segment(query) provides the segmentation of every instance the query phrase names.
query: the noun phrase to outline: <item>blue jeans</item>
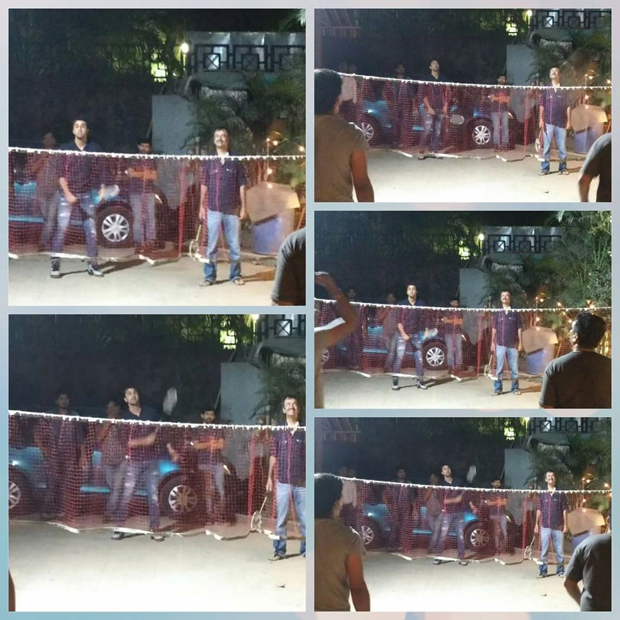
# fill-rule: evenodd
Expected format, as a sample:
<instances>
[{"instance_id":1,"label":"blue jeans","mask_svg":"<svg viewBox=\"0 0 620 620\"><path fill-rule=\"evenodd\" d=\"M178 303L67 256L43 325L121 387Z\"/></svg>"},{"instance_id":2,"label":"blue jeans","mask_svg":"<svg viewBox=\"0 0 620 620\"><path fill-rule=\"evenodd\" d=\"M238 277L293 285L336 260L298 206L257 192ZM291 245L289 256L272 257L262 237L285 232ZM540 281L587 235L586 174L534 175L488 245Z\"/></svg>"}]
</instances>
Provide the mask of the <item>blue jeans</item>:
<instances>
[{"instance_id":1,"label":"blue jeans","mask_svg":"<svg viewBox=\"0 0 620 620\"><path fill-rule=\"evenodd\" d=\"M435 515L428 515L428 520L429 524L432 534L429 546L429 550L432 554L437 547L442 527L444 513L440 512L439 514Z\"/></svg>"},{"instance_id":2,"label":"blue jeans","mask_svg":"<svg viewBox=\"0 0 620 620\"><path fill-rule=\"evenodd\" d=\"M301 537L300 554L305 554L306 550L306 488L295 486L285 483L276 482L276 494L277 514L276 535L281 538L273 542L274 550L277 554L286 555L286 527L291 495L292 495L295 506L295 511L299 520Z\"/></svg>"},{"instance_id":3,"label":"blue jeans","mask_svg":"<svg viewBox=\"0 0 620 620\"><path fill-rule=\"evenodd\" d=\"M462 365L462 335L460 331L452 332L449 326L445 333L445 339L447 347L447 364L449 368L458 370Z\"/></svg>"},{"instance_id":4,"label":"blue jeans","mask_svg":"<svg viewBox=\"0 0 620 620\"><path fill-rule=\"evenodd\" d=\"M560 161L559 166L559 171L566 170L566 131L565 127L547 124L545 125L544 138L544 145L543 154L544 160L542 163L542 171L549 172L550 168L550 157L551 143L555 138L556 148L558 149Z\"/></svg>"},{"instance_id":5,"label":"blue jeans","mask_svg":"<svg viewBox=\"0 0 620 620\"><path fill-rule=\"evenodd\" d=\"M78 194L75 195L79 202L74 205L69 204L65 197L63 192L60 192L60 198L58 206L57 224L56 231L52 244L52 253L62 253L64 249L64 244L66 232L70 224L71 215L74 208L80 208L86 242L87 254L88 258L96 258L98 253L96 224L95 220L96 208L91 192Z\"/></svg>"},{"instance_id":6,"label":"blue jeans","mask_svg":"<svg viewBox=\"0 0 620 620\"><path fill-rule=\"evenodd\" d=\"M399 335L396 333L388 338L384 338L384 344L387 351L387 355L385 363L385 369L392 370L396 354Z\"/></svg>"},{"instance_id":7,"label":"blue jeans","mask_svg":"<svg viewBox=\"0 0 620 620\"><path fill-rule=\"evenodd\" d=\"M496 369L496 375L497 379L494 382L494 389L501 392L503 389L503 383L502 383L504 364L505 359L507 358L512 380L511 391L519 390L518 371L518 352L517 348L504 346L500 345L496 345L496 354L497 358Z\"/></svg>"},{"instance_id":8,"label":"blue jeans","mask_svg":"<svg viewBox=\"0 0 620 620\"><path fill-rule=\"evenodd\" d=\"M240 226L239 217L236 215L225 214L207 209L207 218L208 240L205 250L205 254L208 261L204 265L204 274L205 280L216 281L217 263L217 250L220 228L223 227L225 237L229 248L230 262L231 263L229 279L232 280L241 277L240 250Z\"/></svg>"},{"instance_id":9,"label":"blue jeans","mask_svg":"<svg viewBox=\"0 0 620 620\"><path fill-rule=\"evenodd\" d=\"M212 490L211 479L215 484L215 488L218 494L218 504L224 496L225 473L224 468L224 464L220 462L214 462L206 464L199 464L199 470L204 472L205 489L204 490L207 514L211 517L215 512L215 505Z\"/></svg>"},{"instance_id":10,"label":"blue jeans","mask_svg":"<svg viewBox=\"0 0 620 620\"><path fill-rule=\"evenodd\" d=\"M436 152L439 148L441 136L442 117L437 111L434 115L424 112L424 127L420 143L420 147L423 148L427 145L428 137L432 130L431 151Z\"/></svg>"},{"instance_id":11,"label":"blue jeans","mask_svg":"<svg viewBox=\"0 0 620 620\"><path fill-rule=\"evenodd\" d=\"M159 508L158 487L159 477L158 464L157 460L150 460L146 461L128 461L122 495L118 512L118 519L119 523L123 523L128 517L129 505L134 493L135 488L139 480L143 478L145 482L147 493L149 512L149 519L151 530L156 531L159 527Z\"/></svg>"},{"instance_id":12,"label":"blue jeans","mask_svg":"<svg viewBox=\"0 0 620 620\"><path fill-rule=\"evenodd\" d=\"M105 515L112 518L117 515L123 484L127 469L127 462L124 458L118 465L104 465L105 480L109 490L109 495L105 511Z\"/></svg>"},{"instance_id":13,"label":"blue jeans","mask_svg":"<svg viewBox=\"0 0 620 620\"><path fill-rule=\"evenodd\" d=\"M495 148L499 148L503 146L508 146L509 142L509 119L508 110L500 111L491 112L491 116L493 125L493 139Z\"/></svg>"},{"instance_id":14,"label":"blue jeans","mask_svg":"<svg viewBox=\"0 0 620 620\"><path fill-rule=\"evenodd\" d=\"M507 545L507 520L505 514L490 514L490 521L493 527L493 531L495 547L495 552L498 553L502 550L502 547Z\"/></svg>"},{"instance_id":15,"label":"blue jeans","mask_svg":"<svg viewBox=\"0 0 620 620\"><path fill-rule=\"evenodd\" d=\"M431 553L441 554L445 548L445 541L450 530L452 530L456 525L458 557L463 559L464 555L464 538L463 513L460 512L456 513L443 513L443 517L440 532L439 539L435 547L431 547Z\"/></svg>"},{"instance_id":16,"label":"blue jeans","mask_svg":"<svg viewBox=\"0 0 620 620\"><path fill-rule=\"evenodd\" d=\"M144 244L146 235L146 243L151 243L155 241L156 237L155 206L155 195L151 192L130 194L129 198L133 214L133 224L134 242L139 245Z\"/></svg>"},{"instance_id":17,"label":"blue jeans","mask_svg":"<svg viewBox=\"0 0 620 620\"><path fill-rule=\"evenodd\" d=\"M557 572L564 572L563 544L564 542L564 535L561 529L550 529L552 528L541 527L541 564L539 568L540 573L547 573L548 567L548 562L549 544L551 538L556 557L557 565Z\"/></svg>"},{"instance_id":18,"label":"blue jeans","mask_svg":"<svg viewBox=\"0 0 620 620\"><path fill-rule=\"evenodd\" d=\"M40 243L41 247L48 250L51 249L52 240L57 222L57 215L59 200L59 192L55 192L49 197L40 203L39 204L44 220L44 224L40 239Z\"/></svg>"},{"instance_id":19,"label":"blue jeans","mask_svg":"<svg viewBox=\"0 0 620 620\"><path fill-rule=\"evenodd\" d=\"M392 374L396 375L400 373L404 356L407 348L409 345L413 348L416 370L416 376L419 378L423 378L424 374L420 338L417 336L411 336L410 341L405 341L400 333L397 334L396 353L392 369Z\"/></svg>"}]
</instances>

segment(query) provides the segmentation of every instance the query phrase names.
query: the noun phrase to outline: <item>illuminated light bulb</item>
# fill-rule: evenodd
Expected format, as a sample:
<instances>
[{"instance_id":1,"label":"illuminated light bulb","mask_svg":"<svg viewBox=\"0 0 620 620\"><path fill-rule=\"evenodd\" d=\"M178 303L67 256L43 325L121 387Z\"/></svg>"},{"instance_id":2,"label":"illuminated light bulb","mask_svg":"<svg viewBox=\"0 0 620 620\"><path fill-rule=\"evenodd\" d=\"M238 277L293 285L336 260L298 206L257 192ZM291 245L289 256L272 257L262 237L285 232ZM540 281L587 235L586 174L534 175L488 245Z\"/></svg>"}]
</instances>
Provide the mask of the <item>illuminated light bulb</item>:
<instances>
[{"instance_id":1,"label":"illuminated light bulb","mask_svg":"<svg viewBox=\"0 0 620 620\"><path fill-rule=\"evenodd\" d=\"M298 147L300 152L304 153L305 151L305 147L301 146Z\"/></svg>"},{"instance_id":2,"label":"illuminated light bulb","mask_svg":"<svg viewBox=\"0 0 620 620\"><path fill-rule=\"evenodd\" d=\"M190 47L188 43L187 42L183 42L180 47L181 52L184 54L188 54L190 50Z\"/></svg>"},{"instance_id":3,"label":"illuminated light bulb","mask_svg":"<svg viewBox=\"0 0 620 620\"><path fill-rule=\"evenodd\" d=\"M268 189L272 189L273 188L273 184L272 183L268 183L267 186Z\"/></svg>"},{"instance_id":4,"label":"illuminated light bulb","mask_svg":"<svg viewBox=\"0 0 620 620\"><path fill-rule=\"evenodd\" d=\"M588 76L588 79L591 80L592 80L594 76Z\"/></svg>"},{"instance_id":5,"label":"illuminated light bulb","mask_svg":"<svg viewBox=\"0 0 620 620\"><path fill-rule=\"evenodd\" d=\"M480 242L484 241L485 237L483 233L479 233L477 237L478 241L480 241Z\"/></svg>"},{"instance_id":6,"label":"illuminated light bulb","mask_svg":"<svg viewBox=\"0 0 620 620\"><path fill-rule=\"evenodd\" d=\"M270 143L270 139L268 137L266 140L266 143Z\"/></svg>"},{"instance_id":7,"label":"illuminated light bulb","mask_svg":"<svg viewBox=\"0 0 620 620\"><path fill-rule=\"evenodd\" d=\"M267 174L270 175L274 172L272 168L268 168L267 170Z\"/></svg>"},{"instance_id":8,"label":"illuminated light bulb","mask_svg":"<svg viewBox=\"0 0 620 620\"><path fill-rule=\"evenodd\" d=\"M276 146L280 143L276 140L275 140L271 142L274 144L272 145Z\"/></svg>"},{"instance_id":9,"label":"illuminated light bulb","mask_svg":"<svg viewBox=\"0 0 620 620\"><path fill-rule=\"evenodd\" d=\"M611 84L611 80L609 79L607 79L607 84Z\"/></svg>"}]
</instances>

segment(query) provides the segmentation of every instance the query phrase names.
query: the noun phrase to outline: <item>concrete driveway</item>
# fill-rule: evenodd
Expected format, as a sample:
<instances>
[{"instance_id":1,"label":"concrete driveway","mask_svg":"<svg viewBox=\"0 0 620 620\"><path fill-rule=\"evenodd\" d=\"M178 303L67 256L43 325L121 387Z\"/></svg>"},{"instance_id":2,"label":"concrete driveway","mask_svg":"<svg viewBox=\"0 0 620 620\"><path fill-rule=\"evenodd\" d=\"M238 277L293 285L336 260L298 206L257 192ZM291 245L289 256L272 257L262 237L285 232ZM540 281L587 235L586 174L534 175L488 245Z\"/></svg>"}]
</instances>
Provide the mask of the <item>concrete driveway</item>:
<instances>
[{"instance_id":1,"label":"concrete driveway","mask_svg":"<svg viewBox=\"0 0 620 620\"><path fill-rule=\"evenodd\" d=\"M109 530L95 530L74 534L46 523L12 523L9 528L9 567L15 583L18 611L167 611L171 612L196 611L303 611L306 606L306 582L305 559L298 555L292 555L284 561L268 562L272 552L272 541L265 535L255 533L242 540L221 541L203 534L185 537L173 536L160 543L152 541L149 536L139 535L112 542ZM291 541L288 554L298 554L298 541Z\"/></svg>"}]
</instances>

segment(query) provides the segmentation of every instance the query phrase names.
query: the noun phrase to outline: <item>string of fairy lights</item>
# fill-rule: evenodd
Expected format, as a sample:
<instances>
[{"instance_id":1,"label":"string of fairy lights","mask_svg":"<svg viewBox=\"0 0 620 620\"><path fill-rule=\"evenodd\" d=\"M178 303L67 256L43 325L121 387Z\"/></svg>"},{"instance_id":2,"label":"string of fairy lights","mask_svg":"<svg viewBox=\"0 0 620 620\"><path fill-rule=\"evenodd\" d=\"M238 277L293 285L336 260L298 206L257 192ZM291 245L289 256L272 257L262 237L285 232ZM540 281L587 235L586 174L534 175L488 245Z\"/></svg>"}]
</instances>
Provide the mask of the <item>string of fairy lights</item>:
<instances>
[{"instance_id":1,"label":"string of fairy lights","mask_svg":"<svg viewBox=\"0 0 620 620\"><path fill-rule=\"evenodd\" d=\"M119 153L83 151L68 151L56 149L28 148L24 147L8 147L9 153L42 154L83 157L88 156L116 159L174 160L177 161L201 161L223 159L218 155L167 155L161 154ZM268 162L271 160L278 161L285 161L306 160L305 148L301 146L297 148L301 153L297 155L274 155L270 153L266 155L228 155L223 158L229 160L252 161L257 161L264 160ZM277 147L278 141L272 141L272 144Z\"/></svg>"},{"instance_id":2,"label":"string of fairy lights","mask_svg":"<svg viewBox=\"0 0 620 620\"><path fill-rule=\"evenodd\" d=\"M504 493L539 494L548 492L548 489L503 489L480 487L451 486L411 483L404 483L393 481L383 481L337 476L340 480L366 484L401 487L425 489L436 489L444 491L448 490L459 490L471 492L485 492ZM610 487L598 490L588 489L580 490L562 490L556 489L554 492L562 494L596 494L596 495L613 493Z\"/></svg>"},{"instance_id":3,"label":"string of fairy lights","mask_svg":"<svg viewBox=\"0 0 620 620\"><path fill-rule=\"evenodd\" d=\"M66 415L50 413L30 412L15 410L9 410L9 417L18 418L34 418L49 419L53 421L58 421L80 423L102 423L149 426L162 427L217 429L243 430L256 431L267 430L274 431L291 430L291 427L284 425L257 425L223 424L213 424L161 421L128 420L112 418L103 418ZM304 426L296 426L294 430L301 432L306 430Z\"/></svg>"},{"instance_id":4,"label":"string of fairy lights","mask_svg":"<svg viewBox=\"0 0 620 620\"><path fill-rule=\"evenodd\" d=\"M527 85L489 84L467 83L446 81L424 80L364 75L338 72L341 77L346 77L359 78L363 80L374 81L397 82L405 84L418 84L422 85L431 84L435 86L466 87L472 88L495 89L499 88L517 90L546 90L551 89L574 90L596 90L608 92L612 90L611 82L609 79L607 85L555 86L549 85ZM588 76L586 73L586 79L593 79L594 76Z\"/></svg>"}]
</instances>

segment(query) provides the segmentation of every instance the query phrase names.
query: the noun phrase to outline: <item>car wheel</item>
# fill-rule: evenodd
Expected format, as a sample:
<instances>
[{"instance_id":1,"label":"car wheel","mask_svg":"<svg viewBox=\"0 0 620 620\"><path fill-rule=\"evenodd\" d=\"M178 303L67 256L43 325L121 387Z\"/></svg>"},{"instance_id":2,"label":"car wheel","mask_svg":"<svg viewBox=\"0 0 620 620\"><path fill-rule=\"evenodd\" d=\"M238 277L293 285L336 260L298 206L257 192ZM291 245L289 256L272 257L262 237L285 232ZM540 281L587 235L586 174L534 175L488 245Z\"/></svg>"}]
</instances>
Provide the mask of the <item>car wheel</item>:
<instances>
[{"instance_id":1,"label":"car wheel","mask_svg":"<svg viewBox=\"0 0 620 620\"><path fill-rule=\"evenodd\" d=\"M487 528L481 523L475 523L468 527L465 533L465 544L470 550L477 551L482 551L487 548L490 542L490 534Z\"/></svg>"},{"instance_id":2,"label":"car wheel","mask_svg":"<svg viewBox=\"0 0 620 620\"><path fill-rule=\"evenodd\" d=\"M488 148L492 146L493 132L491 122L484 120L476 120L471 125L470 138L474 148Z\"/></svg>"},{"instance_id":3,"label":"car wheel","mask_svg":"<svg viewBox=\"0 0 620 620\"><path fill-rule=\"evenodd\" d=\"M363 518L360 525L360 534L365 548L372 549L380 547L382 543L380 534L377 523L373 520L368 518Z\"/></svg>"},{"instance_id":4,"label":"car wheel","mask_svg":"<svg viewBox=\"0 0 620 620\"><path fill-rule=\"evenodd\" d=\"M31 496L29 487L24 476L18 472L9 470L9 477L8 499L9 505L9 516L16 514L26 514L29 510L31 506Z\"/></svg>"},{"instance_id":5,"label":"car wheel","mask_svg":"<svg viewBox=\"0 0 620 620\"><path fill-rule=\"evenodd\" d=\"M447 354L445 344L438 342L433 342L426 345L424 349L424 355L423 355L425 367L435 370L442 369L446 367Z\"/></svg>"},{"instance_id":6,"label":"car wheel","mask_svg":"<svg viewBox=\"0 0 620 620\"><path fill-rule=\"evenodd\" d=\"M160 492L160 504L165 514L170 517L186 517L194 512L198 503L198 494L195 488L182 477L177 476L164 483Z\"/></svg>"},{"instance_id":7,"label":"car wheel","mask_svg":"<svg viewBox=\"0 0 620 620\"><path fill-rule=\"evenodd\" d=\"M364 116L361 120L359 125L366 140L371 147L375 146L379 143L380 139L380 129L378 124L376 120L369 116Z\"/></svg>"},{"instance_id":8,"label":"car wheel","mask_svg":"<svg viewBox=\"0 0 620 620\"><path fill-rule=\"evenodd\" d=\"M131 247L133 244L133 217L131 211L123 205L116 204L105 207L98 215L97 224L98 237L99 243L105 247L112 248L116 247L118 248Z\"/></svg>"}]
</instances>

